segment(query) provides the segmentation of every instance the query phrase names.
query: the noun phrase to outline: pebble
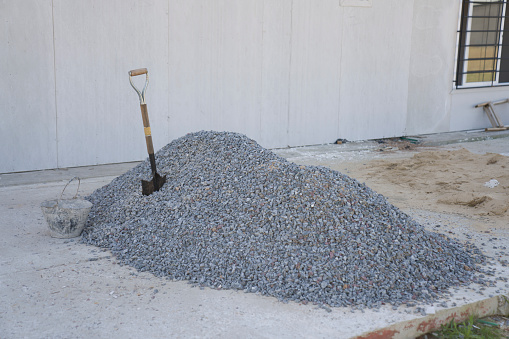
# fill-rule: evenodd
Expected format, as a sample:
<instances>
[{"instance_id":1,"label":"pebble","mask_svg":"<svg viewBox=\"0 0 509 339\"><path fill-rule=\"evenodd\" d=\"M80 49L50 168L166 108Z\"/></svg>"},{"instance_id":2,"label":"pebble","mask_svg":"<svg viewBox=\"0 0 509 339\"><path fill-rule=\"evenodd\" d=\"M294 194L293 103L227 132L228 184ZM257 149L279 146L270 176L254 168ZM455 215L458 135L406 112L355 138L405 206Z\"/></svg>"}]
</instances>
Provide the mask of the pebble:
<instances>
[{"instance_id":1,"label":"pebble","mask_svg":"<svg viewBox=\"0 0 509 339\"><path fill-rule=\"evenodd\" d=\"M168 178L161 190L148 196L141 194L141 180L152 180L150 166L147 160L87 197L93 204L82 238L82 242L111 250L120 262L155 275L175 280L186 280L197 286L218 289L233 289L275 297L282 301L311 302L321 305L377 308L384 304L400 305L409 301L431 303L452 286L469 285L485 258L473 245L467 246L445 236L427 230L367 186L339 172L317 166L299 166L276 155L245 136L237 133L200 131L186 135L169 143L155 155L158 173Z\"/></svg>"}]
</instances>

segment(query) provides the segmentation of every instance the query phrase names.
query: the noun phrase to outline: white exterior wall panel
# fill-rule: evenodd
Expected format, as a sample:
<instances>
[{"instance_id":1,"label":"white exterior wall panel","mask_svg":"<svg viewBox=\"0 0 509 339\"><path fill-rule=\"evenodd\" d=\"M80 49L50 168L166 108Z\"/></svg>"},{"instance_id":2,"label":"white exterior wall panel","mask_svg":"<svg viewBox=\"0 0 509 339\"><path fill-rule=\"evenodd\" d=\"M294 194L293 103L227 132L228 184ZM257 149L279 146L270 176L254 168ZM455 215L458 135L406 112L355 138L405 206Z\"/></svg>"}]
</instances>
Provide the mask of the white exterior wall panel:
<instances>
[{"instance_id":1,"label":"white exterior wall panel","mask_svg":"<svg viewBox=\"0 0 509 339\"><path fill-rule=\"evenodd\" d=\"M408 102L408 112L406 134L424 134L450 131L451 126L451 115L450 117L452 80L454 72L455 62L457 20L452 20L459 14L459 1L430 0L416 1L413 15L412 52L410 58L409 93Z\"/></svg>"},{"instance_id":2,"label":"white exterior wall panel","mask_svg":"<svg viewBox=\"0 0 509 339\"><path fill-rule=\"evenodd\" d=\"M292 8L292 25L289 91L288 145L293 146L332 142L337 139L338 128L340 71L342 40L342 9L335 0L314 1L302 0L294 0Z\"/></svg>"},{"instance_id":3,"label":"white exterior wall panel","mask_svg":"<svg viewBox=\"0 0 509 339\"><path fill-rule=\"evenodd\" d=\"M500 87L496 88L472 89L453 90L451 97L452 105L451 112L451 125L454 130L465 130L479 128L492 127L491 123L482 108L474 108L475 105L489 101L497 101L509 98L509 91L508 87ZM503 104L494 106L496 114L504 125L509 125L509 104Z\"/></svg>"},{"instance_id":4,"label":"white exterior wall panel","mask_svg":"<svg viewBox=\"0 0 509 339\"><path fill-rule=\"evenodd\" d=\"M78 1L54 0L56 87L57 95L59 167L67 167L138 160L147 156L138 96L129 84L128 73L130 69L145 67L149 69L150 82L146 98L155 147L165 146L168 135L167 99L168 85L167 79L168 69L168 39L167 2L161 1L112 0L108 1L96 0ZM143 87L143 75L135 79L138 86Z\"/></svg>"},{"instance_id":5,"label":"white exterior wall panel","mask_svg":"<svg viewBox=\"0 0 509 339\"><path fill-rule=\"evenodd\" d=\"M170 6L170 27L169 31L170 41L170 70L169 74L170 90L169 96L170 118L170 135L174 138L189 132L205 129L237 131L256 139L260 138L262 65L263 1L249 1L241 2L233 0L215 1L202 1L173 1Z\"/></svg>"},{"instance_id":6,"label":"white exterior wall panel","mask_svg":"<svg viewBox=\"0 0 509 339\"><path fill-rule=\"evenodd\" d=\"M356 140L490 127L482 110L473 107L476 103L509 97L508 87L460 90L452 89L460 1L426 0L418 1L396 0L280 0L113 0L109 1L23 0L0 0L0 17L3 27L0 32L1 112L0 172L20 171L140 160L147 156L137 96L129 84L127 72L132 68L148 67L150 78L147 99L155 149L186 133L202 130L224 130L244 133L269 148L327 143L340 138ZM509 124L508 109L499 105L497 111L505 124ZM143 77L137 77L137 85L143 86Z\"/></svg>"},{"instance_id":7,"label":"white exterior wall panel","mask_svg":"<svg viewBox=\"0 0 509 339\"><path fill-rule=\"evenodd\" d=\"M289 112L290 93L289 89L290 75L292 28L292 0L283 0L279 1L265 0L264 5L262 34L263 42L262 50L261 87L260 136L259 143L267 148L283 147L289 144L288 137L289 127L288 122L290 111Z\"/></svg>"},{"instance_id":8,"label":"white exterior wall panel","mask_svg":"<svg viewBox=\"0 0 509 339\"><path fill-rule=\"evenodd\" d=\"M58 166L57 158L55 93L52 15L51 0L21 0L19 1L0 1L0 137L0 172L24 171L38 169L54 168Z\"/></svg>"},{"instance_id":9,"label":"white exterior wall panel","mask_svg":"<svg viewBox=\"0 0 509 339\"><path fill-rule=\"evenodd\" d=\"M358 7L345 8L344 18L343 47L341 62L341 79L339 133L341 137L350 140L356 140L400 136L404 134L407 111L409 60L410 53L413 1L389 0L379 1L375 0L370 8Z\"/></svg>"}]
</instances>

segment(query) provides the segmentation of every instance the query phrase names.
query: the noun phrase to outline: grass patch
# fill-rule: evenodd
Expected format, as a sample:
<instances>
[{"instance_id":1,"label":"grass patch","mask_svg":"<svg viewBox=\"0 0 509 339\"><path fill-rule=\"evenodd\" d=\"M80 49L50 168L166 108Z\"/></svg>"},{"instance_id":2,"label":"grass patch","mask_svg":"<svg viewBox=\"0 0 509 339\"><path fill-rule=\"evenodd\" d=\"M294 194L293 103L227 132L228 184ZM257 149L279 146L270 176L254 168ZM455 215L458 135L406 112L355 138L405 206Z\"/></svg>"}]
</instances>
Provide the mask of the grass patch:
<instances>
[{"instance_id":1,"label":"grass patch","mask_svg":"<svg viewBox=\"0 0 509 339\"><path fill-rule=\"evenodd\" d=\"M457 324L453 321L446 325L443 325L441 330L438 334L438 338L454 338L489 339L496 339L503 338L501 330L497 327L496 327L482 323L477 320L474 320L474 316L470 316L468 320L462 323Z\"/></svg>"},{"instance_id":2,"label":"grass patch","mask_svg":"<svg viewBox=\"0 0 509 339\"><path fill-rule=\"evenodd\" d=\"M456 339L460 338L469 339L504 339L509 338L509 329L505 326L501 326L489 318L483 319L477 319L470 315L469 319L463 322L459 323L452 321L446 325L442 325L440 331L433 331L433 332L419 337L419 339L431 339L435 338L446 339Z\"/></svg>"}]
</instances>

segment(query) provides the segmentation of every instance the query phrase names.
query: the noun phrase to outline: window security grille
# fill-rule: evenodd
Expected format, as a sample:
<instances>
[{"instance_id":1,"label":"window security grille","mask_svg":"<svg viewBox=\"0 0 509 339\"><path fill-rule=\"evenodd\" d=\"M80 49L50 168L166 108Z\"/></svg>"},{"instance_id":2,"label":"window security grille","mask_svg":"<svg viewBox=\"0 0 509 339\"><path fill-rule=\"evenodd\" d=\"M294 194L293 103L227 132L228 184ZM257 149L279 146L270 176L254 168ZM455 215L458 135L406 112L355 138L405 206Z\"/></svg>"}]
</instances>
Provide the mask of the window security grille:
<instances>
[{"instance_id":1,"label":"window security grille","mask_svg":"<svg viewBox=\"0 0 509 339\"><path fill-rule=\"evenodd\" d=\"M492 1L488 0L462 0L461 22L458 32L458 53L455 83L456 88L486 87L504 85L509 85L509 21L506 16L507 6L507 0ZM504 42L504 32L507 37Z\"/></svg>"}]
</instances>

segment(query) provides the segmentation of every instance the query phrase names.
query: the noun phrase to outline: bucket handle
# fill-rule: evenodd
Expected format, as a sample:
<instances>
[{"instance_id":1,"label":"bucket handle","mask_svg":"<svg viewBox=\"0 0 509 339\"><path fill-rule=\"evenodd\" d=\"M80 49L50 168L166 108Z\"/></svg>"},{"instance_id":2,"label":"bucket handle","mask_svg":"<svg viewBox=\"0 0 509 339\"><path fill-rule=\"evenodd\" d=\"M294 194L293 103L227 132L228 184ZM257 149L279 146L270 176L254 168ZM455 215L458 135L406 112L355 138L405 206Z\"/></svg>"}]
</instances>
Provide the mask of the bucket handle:
<instances>
[{"instance_id":1,"label":"bucket handle","mask_svg":"<svg viewBox=\"0 0 509 339\"><path fill-rule=\"evenodd\" d=\"M78 185L75 196L72 198L75 199L77 198L78 191L80 186L80 183L81 181L79 177L73 177L72 179L68 181L68 182L65 186L60 196L60 199L58 200L62 200L62 197L64 192L67 187L73 180L77 179L78 181Z\"/></svg>"}]
</instances>

